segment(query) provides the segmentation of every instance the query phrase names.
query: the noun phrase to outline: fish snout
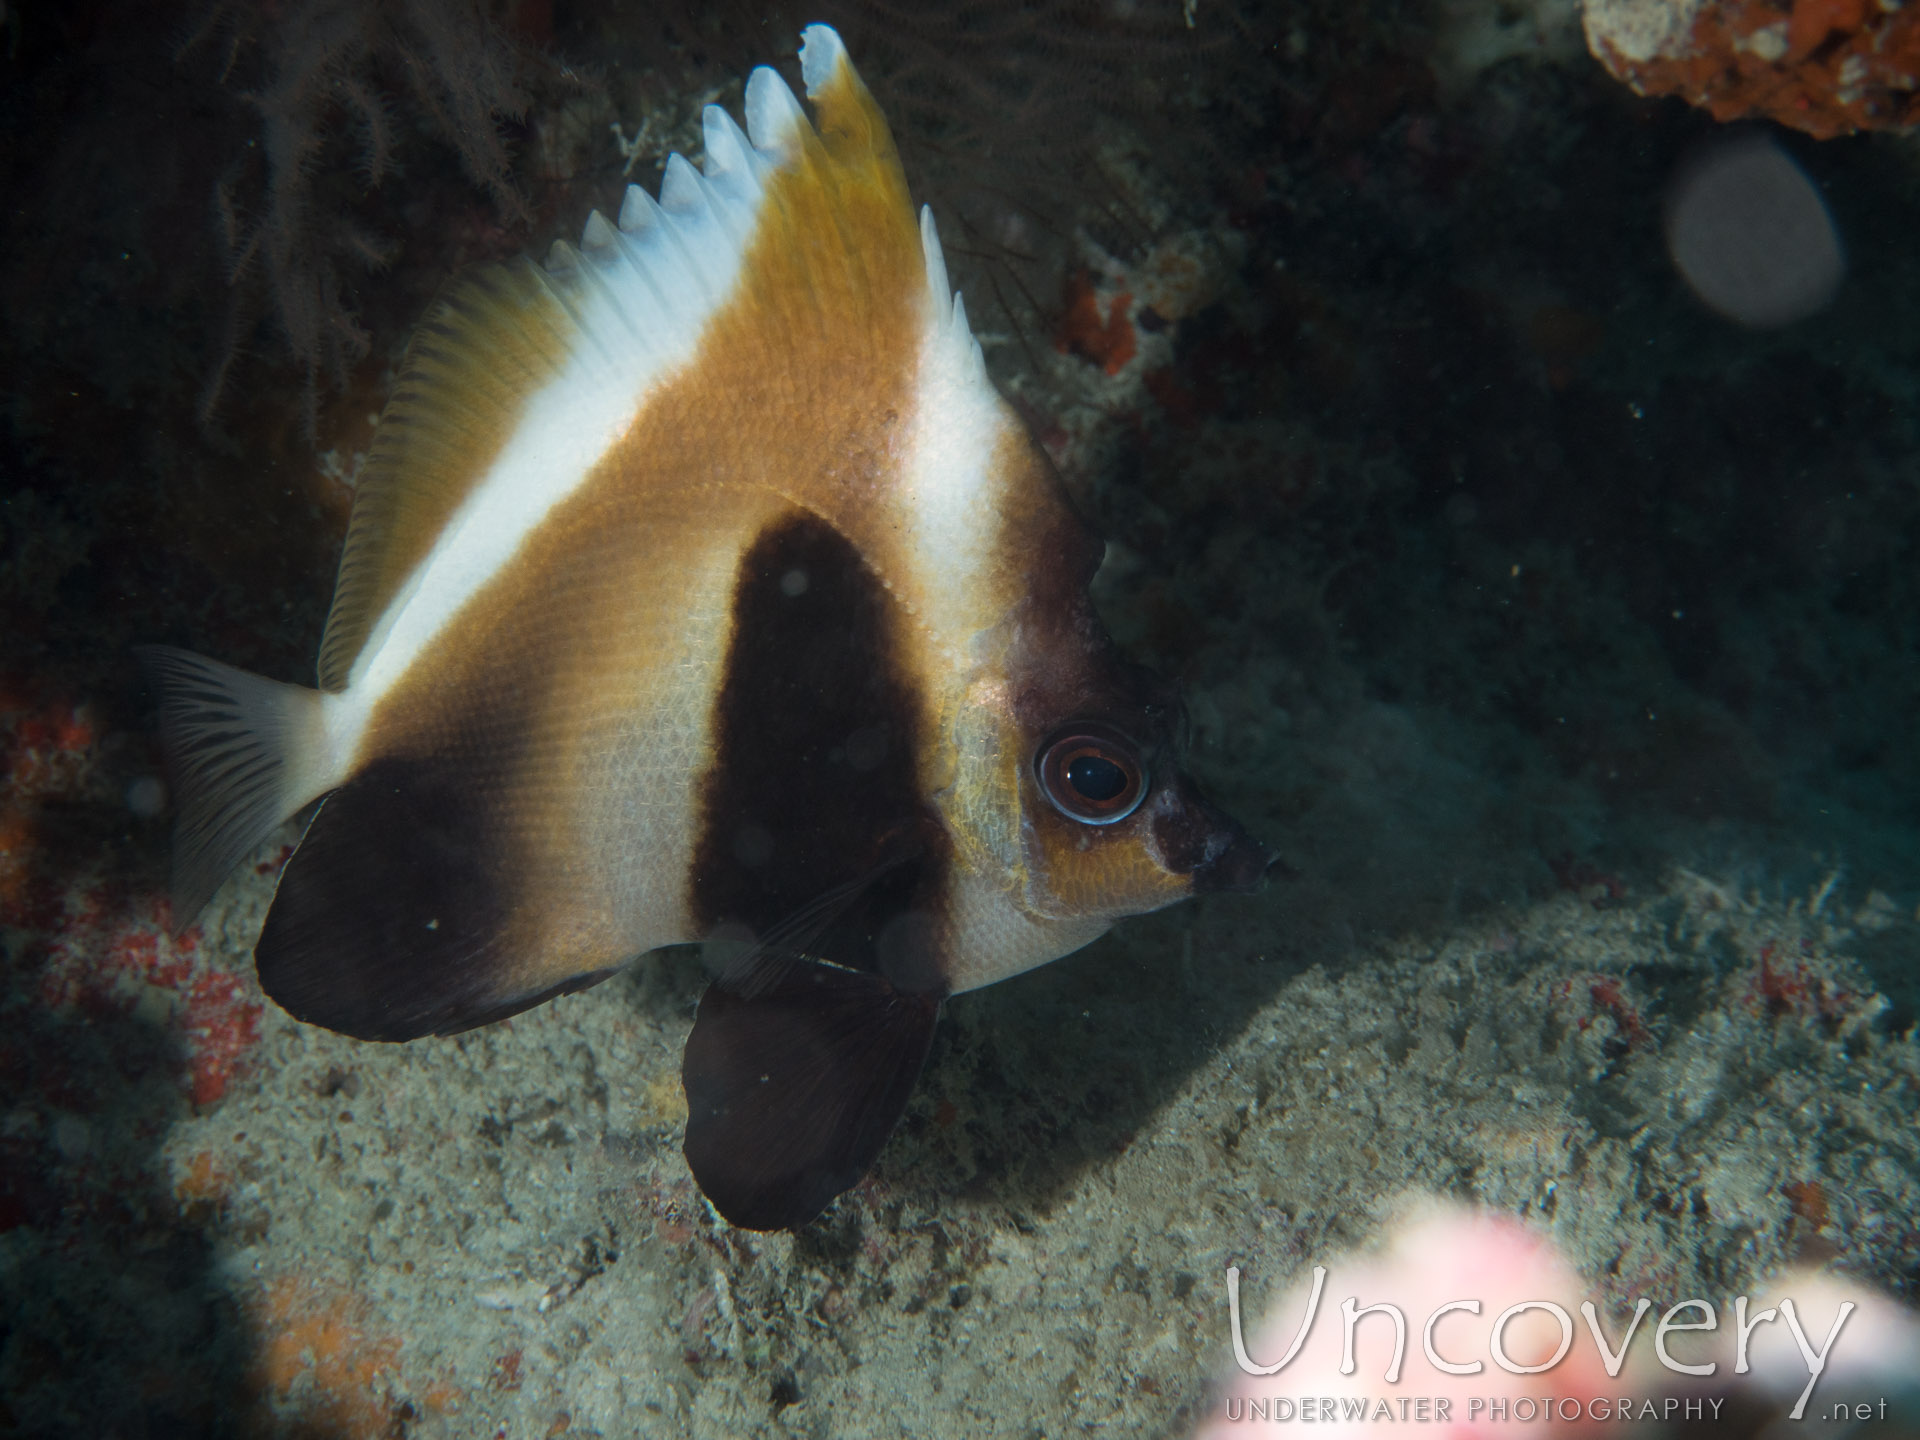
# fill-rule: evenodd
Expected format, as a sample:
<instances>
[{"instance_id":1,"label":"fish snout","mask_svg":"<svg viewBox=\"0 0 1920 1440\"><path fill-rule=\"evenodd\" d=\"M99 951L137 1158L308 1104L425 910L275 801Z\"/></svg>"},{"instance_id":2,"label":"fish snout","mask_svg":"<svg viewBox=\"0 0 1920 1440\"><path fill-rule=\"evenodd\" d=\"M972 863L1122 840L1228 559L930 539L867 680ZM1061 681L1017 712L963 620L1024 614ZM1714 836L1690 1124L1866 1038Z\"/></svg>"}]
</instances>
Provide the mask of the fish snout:
<instances>
[{"instance_id":1,"label":"fish snout","mask_svg":"<svg viewBox=\"0 0 1920 1440\"><path fill-rule=\"evenodd\" d=\"M1201 797L1194 785L1183 775L1177 780L1170 804L1164 804L1152 822L1152 840L1169 872L1187 875L1192 893L1227 893L1255 891L1276 858L1234 819Z\"/></svg>"},{"instance_id":2,"label":"fish snout","mask_svg":"<svg viewBox=\"0 0 1920 1440\"><path fill-rule=\"evenodd\" d=\"M1233 833L1224 850L1192 871L1193 893L1248 893L1260 888L1265 876L1278 858L1229 818L1226 823Z\"/></svg>"}]
</instances>

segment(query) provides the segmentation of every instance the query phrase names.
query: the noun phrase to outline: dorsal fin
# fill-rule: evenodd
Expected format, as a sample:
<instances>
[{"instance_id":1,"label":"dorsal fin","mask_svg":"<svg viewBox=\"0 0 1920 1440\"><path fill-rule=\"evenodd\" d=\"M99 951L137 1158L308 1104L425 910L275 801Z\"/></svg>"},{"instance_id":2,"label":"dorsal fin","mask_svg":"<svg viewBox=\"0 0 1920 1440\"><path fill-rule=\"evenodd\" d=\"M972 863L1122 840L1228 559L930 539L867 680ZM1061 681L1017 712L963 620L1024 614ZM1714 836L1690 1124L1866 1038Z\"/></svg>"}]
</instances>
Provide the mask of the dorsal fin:
<instances>
[{"instance_id":1,"label":"dorsal fin","mask_svg":"<svg viewBox=\"0 0 1920 1440\"><path fill-rule=\"evenodd\" d=\"M804 29L800 60L808 99L816 105L818 133L838 164L869 166L897 186L902 212L911 215L895 147L882 112L852 65L840 36L830 25L814 24Z\"/></svg>"},{"instance_id":2,"label":"dorsal fin","mask_svg":"<svg viewBox=\"0 0 1920 1440\"><path fill-rule=\"evenodd\" d=\"M716 105L704 112L706 174L673 156L659 201L629 186L616 228L596 211L583 228L580 249L558 242L543 267L524 260L484 268L450 286L417 330L362 475L320 658L321 686L342 690L383 621L463 504L492 479L533 398L564 381L582 392L580 407L553 406L561 430L636 411L650 385L692 353L709 314L726 298L755 228L766 178L796 151L805 122L786 87L768 71L752 113L753 139ZM541 478L509 476L512 485L537 489Z\"/></svg>"},{"instance_id":3,"label":"dorsal fin","mask_svg":"<svg viewBox=\"0 0 1920 1440\"><path fill-rule=\"evenodd\" d=\"M615 225L595 212L576 248L557 243L547 263L492 267L450 289L416 335L360 485L319 665L322 688L342 690L378 664L375 692L400 673L632 425L654 390L691 362L722 316L759 329L753 352L766 356L768 325L783 333L776 360L744 383L785 384L809 363L804 338L831 314L839 332L886 332L930 314L972 347L947 286L930 222L918 228L887 125L830 27L811 26L800 59L819 132L779 76L762 66L746 85L746 132L717 106L704 111L705 173L676 155L667 163L658 200L630 186Z\"/></svg>"},{"instance_id":4,"label":"dorsal fin","mask_svg":"<svg viewBox=\"0 0 1920 1440\"><path fill-rule=\"evenodd\" d=\"M903 298L925 295L927 262L901 166L885 118L848 59L839 35L826 25L812 25L805 30L800 60L808 97L814 104L817 129L802 122L790 126L788 161L771 189L778 202L763 218L748 279L759 288L760 304L743 307L763 319L769 315L783 316L795 342L818 325L806 311L832 313L837 334L858 329L845 320L862 315L881 333L919 317L898 307ZM764 66L749 81L748 113L755 115L757 98L787 91Z\"/></svg>"},{"instance_id":5,"label":"dorsal fin","mask_svg":"<svg viewBox=\"0 0 1920 1440\"><path fill-rule=\"evenodd\" d=\"M529 262L484 268L449 287L417 329L356 490L351 522L319 658L319 684L329 692L342 689L368 634L429 550L460 503L478 485L515 423L525 398L560 371L569 353L572 326L544 276Z\"/></svg>"}]
</instances>

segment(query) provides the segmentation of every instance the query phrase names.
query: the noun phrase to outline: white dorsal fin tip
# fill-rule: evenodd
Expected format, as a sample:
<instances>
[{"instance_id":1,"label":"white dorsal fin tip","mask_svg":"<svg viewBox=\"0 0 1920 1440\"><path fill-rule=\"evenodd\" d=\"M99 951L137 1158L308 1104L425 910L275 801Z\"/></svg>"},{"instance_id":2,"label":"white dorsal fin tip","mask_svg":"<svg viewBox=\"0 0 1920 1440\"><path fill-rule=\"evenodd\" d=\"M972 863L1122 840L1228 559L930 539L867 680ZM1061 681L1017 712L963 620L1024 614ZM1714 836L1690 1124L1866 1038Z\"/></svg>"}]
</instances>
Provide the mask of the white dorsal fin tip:
<instances>
[{"instance_id":1,"label":"white dorsal fin tip","mask_svg":"<svg viewBox=\"0 0 1920 1440\"><path fill-rule=\"evenodd\" d=\"M442 429L477 415L489 420L500 396L520 404L503 443L476 473L463 451L416 465L392 463L388 483L434 530L425 555L403 554L391 544L360 543L359 567L369 575L348 609L337 598L324 663L363 718L410 669L551 512L596 475L599 459L668 378L691 366L716 315L736 295L761 239L787 240L776 181L818 145L804 104L774 70L761 66L747 80L743 126L721 108L704 110L705 175L680 155L669 158L660 188L628 186L615 215L596 214L572 237L552 244L545 264L504 272L513 283L469 289L447 345L479 348L504 335L528 355L488 389L472 384L460 354L417 371L424 396L409 412L433 417L422 445L439 447ZM803 65L827 102L866 105L837 34L810 28ZM945 334L947 296L916 305L913 318L945 375L965 375L963 354ZM946 274L937 246L928 260L930 289ZM819 243L857 243L857 234L822 236ZM836 154L820 146L815 163L831 167Z\"/></svg>"},{"instance_id":2,"label":"white dorsal fin tip","mask_svg":"<svg viewBox=\"0 0 1920 1440\"><path fill-rule=\"evenodd\" d=\"M937 311L948 304L950 293L950 282L936 223L930 206L923 205L920 216L920 228L928 286Z\"/></svg>"},{"instance_id":3,"label":"white dorsal fin tip","mask_svg":"<svg viewBox=\"0 0 1920 1440\"><path fill-rule=\"evenodd\" d=\"M830 25L815 23L802 30L803 43L800 52L802 76L809 98L817 98L821 91L832 79L840 63L846 60L846 50L839 34Z\"/></svg>"},{"instance_id":4,"label":"white dorsal fin tip","mask_svg":"<svg viewBox=\"0 0 1920 1440\"><path fill-rule=\"evenodd\" d=\"M745 134L724 108L718 105L707 105L702 114L703 143L705 154L704 170L709 178L733 176L737 173L757 182L761 166L757 156Z\"/></svg>"},{"instance_id":5,"label":"white dorsal fin tip","mask_svg":"<svg viewBox=\"0 0 1920 1440\"><path fill-rule=\"evenodd\" d=\"M653 221L654 209L651 199L639 185L628 185L623 200L618 219L619 230L632 234L644 231Z\"/></svg>"},{"instance_id":6,"label":"white dorsal fin tip","mask_svg":"<svg viewBox=\"0 0 1920 1440\"><path fill-rule=\"evenodd\" d=\"M659 202L662 209L671 214L679 214L703 208L703 182L697 170L681 154L675 153L669 156L663 175Z\"/></svg>"},{"instance_id":7,"label":"white dorsal fin tip","mask_svg":"<svg viewBox=\"0 0 1920 1440\"><path fill-rule=\"evenodd\" d=\"M616 233L611 223L596 209L590 213L582 232L582 247L589 250L599 250L612 245L616 238Z\"/></svg>"},{"instance_id":8,"label":"white dorsal fin tip","mask_svg":"<svg viewBox=\"0 0 1920 1440\"><path fill-rule=\"evenodd\" d=\"M953 298L952 317L952 336L963 348L966 359L971 371L976 377L985 379L984 353L978 341L971 333L965 307L963 296L956 292Z\"/></svg>"},{"instance_id":9,"label":"white dorsal fin tip","mask_svg":"<svg viewBox=\"0 0 1920 1440\"><path fill-rule=\"evenodd\" d=\"M791 138L806 120L798 101L778 74L769 67L760 66L751 73L746 87L745 106L748 133L754 146L774 161L783 160L791 146Z\"/></svg>"}]
</instances>

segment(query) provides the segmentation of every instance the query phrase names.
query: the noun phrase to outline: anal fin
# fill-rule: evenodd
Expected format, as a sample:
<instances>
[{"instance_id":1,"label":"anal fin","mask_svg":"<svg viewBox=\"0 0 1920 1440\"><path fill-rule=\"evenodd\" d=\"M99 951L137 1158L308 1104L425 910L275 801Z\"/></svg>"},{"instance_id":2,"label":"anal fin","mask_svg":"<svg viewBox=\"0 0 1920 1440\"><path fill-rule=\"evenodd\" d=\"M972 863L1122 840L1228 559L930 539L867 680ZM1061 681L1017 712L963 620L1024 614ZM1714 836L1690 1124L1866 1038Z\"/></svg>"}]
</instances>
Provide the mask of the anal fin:
<instances>
[{"instance_id":1,"label":"anal fin","mask_svg":"<svg viewBox=\"0 0 1920 1440\"><path fill-rule=\"evenodd\" d=\"M806 1224L866 1173L898 1121L929 1051L942 995L902 991L878 974L797 960L744 996L718 983L706 990L684 1052L683 1077L688 1105L685 1156L702 1190L729 1222L751 1230L791 1229Z\"/></svg>"}]
</instances>

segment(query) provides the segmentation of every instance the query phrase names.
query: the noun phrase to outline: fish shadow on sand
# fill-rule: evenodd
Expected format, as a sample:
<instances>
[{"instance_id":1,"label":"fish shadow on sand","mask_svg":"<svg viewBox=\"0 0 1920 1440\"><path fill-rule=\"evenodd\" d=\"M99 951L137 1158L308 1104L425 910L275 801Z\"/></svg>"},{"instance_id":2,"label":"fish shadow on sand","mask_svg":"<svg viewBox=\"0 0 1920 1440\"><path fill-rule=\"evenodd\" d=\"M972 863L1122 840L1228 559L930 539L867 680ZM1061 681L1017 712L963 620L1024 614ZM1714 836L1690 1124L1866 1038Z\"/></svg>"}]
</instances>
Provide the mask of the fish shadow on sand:
<instances>
[{"instance_id":1,"label":"fish shadow on sand","mask_svg":"<svg viewBox=\"0 0 1920 1440\"><path fill-rule=\"evenodd\" d=\"M951 1001L920 1089L879 1170L892 1185L998 1201L1019 1216L1044 1214L1065 1198L1086 1170L1123 1155L1139 1129L1304 966L1297 958L1258 948L1251 937L1267 908L1262 897L1233 897L1134 921L1080 953L1013 981Z\"/></svg>"},{"instance_id":2,"label":"fish shadow on sand","mask_svg":"<svg viewBox=\"0 0 1920 1440\"><path fill-rule=\"evenodd\" d=\"M1107 937L1050 965L948 1000L913 1099L873 1171L881 1186L937 1213L952 1197L1004 1206L1016 1220L1043 1217L1073 1192L1088 1170L1115 1161L1199 1072L1303 974L1317 966L1335 973L1391 937L1443 934L1479 911L1553 894L1557 882L1531 834L1489 835L1482 824L1488 790L1443 764L1387 767L1391 784L1328 784L1291 809L1256 776L1215 777L1215 788L1245 810L1252 832L1277 848L1281 861L1258 894L1208 896L1120 922ZM819 1223L846 1224L844 1199ZM1325 745L1352 744L1330 728Z\"/></svg>"},{"instance_id":3,"label":"fish shadow on sand","mask_svg":"<svg viewBox=\"0 0 1920 1440\"><path fill-rule=\"evenodd\" d=\"M950 1000L914 1101L877 1169L882 1180L899 1190L996 1202L1020 1216L1042 1216L1067 1197L1088 1169L1114 1161L1195 1076L1298 977L1317 966L1338 971L1378 939L1446 926L1491 897L1481 892L1463 906L1444 861L1419 876L1376 874L1363 881L1333 860L1305 874L1277 874L1262 894L1209 897L1126 922L1082 952L1013 980Z\"/></svg>"}]
</instances>

